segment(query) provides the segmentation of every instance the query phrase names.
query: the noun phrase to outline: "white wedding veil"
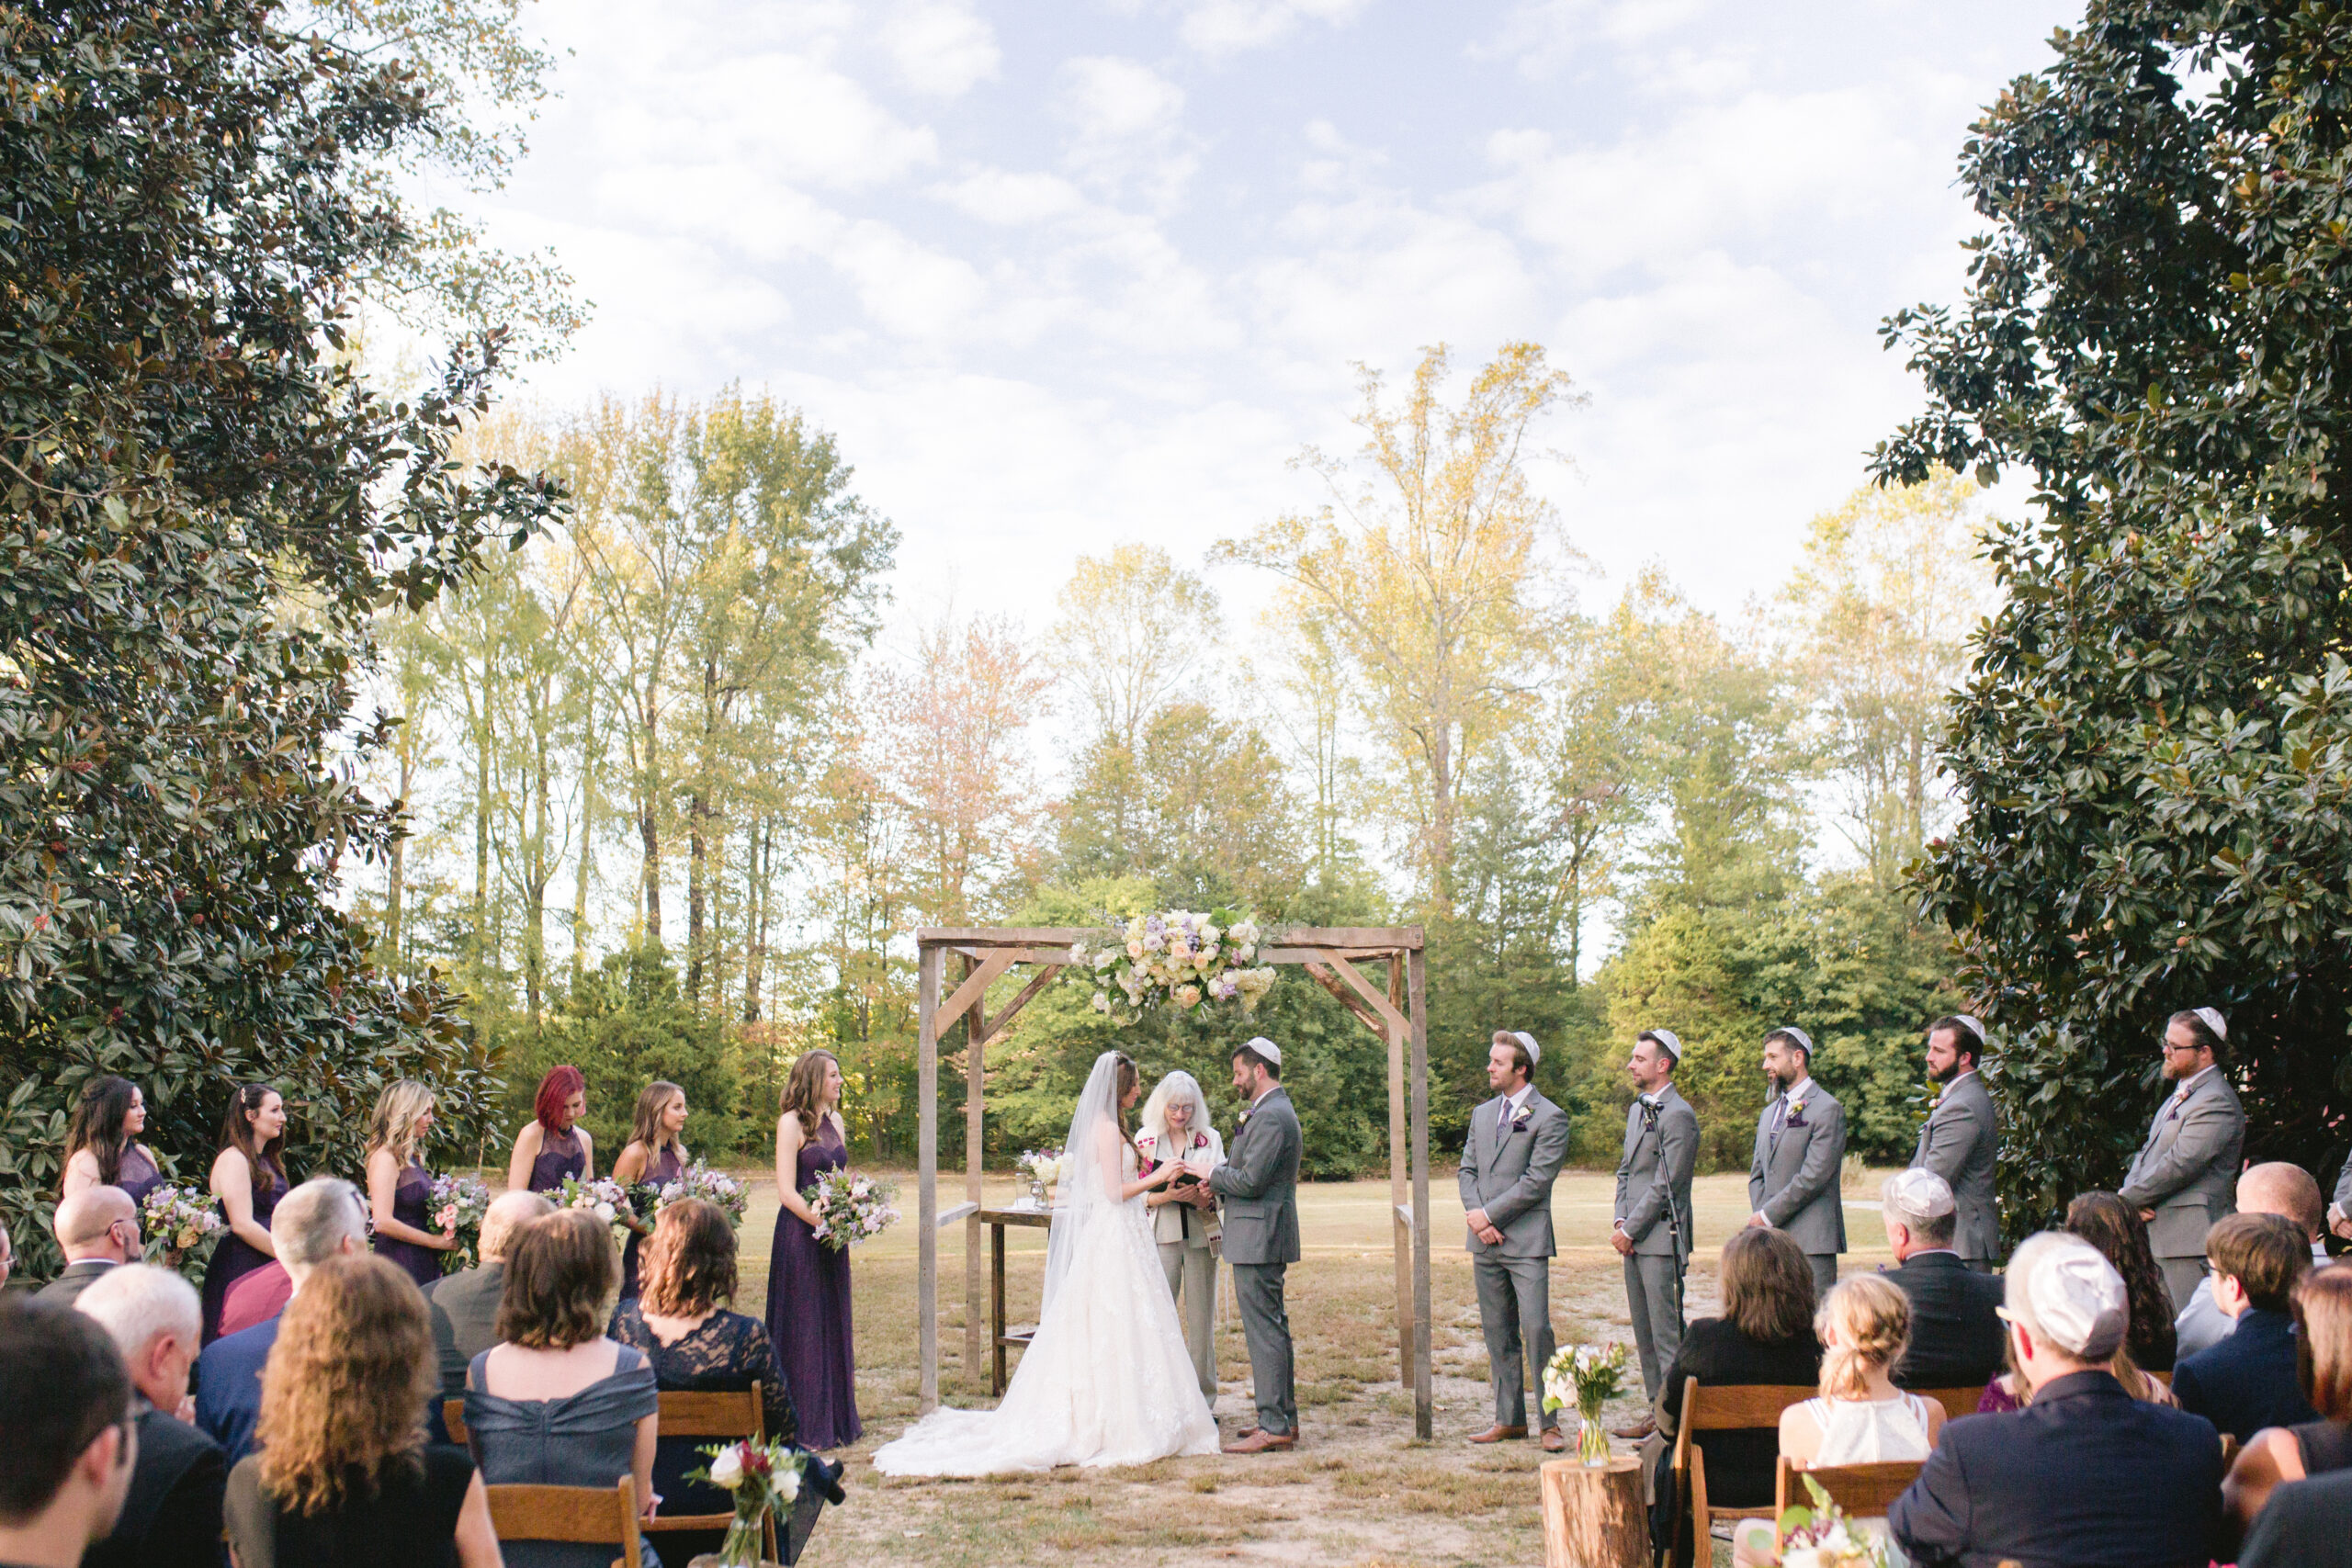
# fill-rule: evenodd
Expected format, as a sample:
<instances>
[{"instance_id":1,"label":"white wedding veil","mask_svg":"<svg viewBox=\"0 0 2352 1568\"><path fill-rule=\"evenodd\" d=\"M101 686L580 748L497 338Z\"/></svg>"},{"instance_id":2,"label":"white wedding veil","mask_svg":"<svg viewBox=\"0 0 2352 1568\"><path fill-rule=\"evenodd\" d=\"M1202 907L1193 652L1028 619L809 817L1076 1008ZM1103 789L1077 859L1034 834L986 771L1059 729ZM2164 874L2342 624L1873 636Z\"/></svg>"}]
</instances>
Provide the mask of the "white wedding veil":
<instances>
[{"instance_id":1,"label":"white wedding veil","mask_svg":"<svg viewBox=\"0 0 2352 1568\"><path fill-rule=\"evenodd\" d=\"M1167 1130L1167 1112L1171 1103L1190 1100L1193 1108L1187 1130L1191 1134L1205 1133L1211 1129L1211 1109L1197 1080L1186 1071L1174 1070L1162 1078L1145 1103L1139 1121L1137 1137L1149 1134L1155 1140L1164 1140ZM1188 1150L1158 1148L1155 1156L1162 1162L1187 1158Z\"/></svg>"},{"instance_id":2,"label":"white wedding veil","mask_svg":"<svg viewBox=\"0 0 2352 1568\"><path fill-rule=\"evenodd\" d=\"M1122 1053L1108 1050L1098 1056L1078 1100L1069 1131L1048 1240L1044 1301L1047 1308L1079 1253L1084 1232L1090 1225L1112 1222L1119 1213L1125 1179L1124 1150L1126 1141L1120 1126L1118 1100L1122 1064L1134 1070Z\"/></svg>"}]
</instances>

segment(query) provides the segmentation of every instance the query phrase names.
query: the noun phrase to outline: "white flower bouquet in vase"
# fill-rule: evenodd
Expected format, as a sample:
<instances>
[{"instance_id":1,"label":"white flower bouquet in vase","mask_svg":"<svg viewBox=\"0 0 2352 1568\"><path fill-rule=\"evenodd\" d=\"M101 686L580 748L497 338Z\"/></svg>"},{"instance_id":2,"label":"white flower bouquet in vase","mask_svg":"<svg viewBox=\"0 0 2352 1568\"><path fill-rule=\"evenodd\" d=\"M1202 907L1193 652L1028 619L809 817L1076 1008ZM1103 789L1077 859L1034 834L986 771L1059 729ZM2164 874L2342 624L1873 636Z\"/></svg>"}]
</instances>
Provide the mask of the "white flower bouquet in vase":
<instances>
[{"instance_id":1,"label":"white flower bouquet in vase","mask_svg":"<svg viewBox=\"0 0 2352 1568\"><path fill-rule=\"evenodd\" d=\"M733 1501L732 1518L718 1553L694 1557L688 1568L758 1568L764 1559L764 1526L772 1511L779 1506L788 1507L797 1499L807 1456L780 1442L742 1439L699 1450L710 1461L707 1466L686 1473L685 1480L707 1483L729 1492Z\"/></svg>"},{"instance_id":2,"label":"white flower bouquet in vase","mask_svg":"<svg viewBox=\"0 0 2352 1568\"><path fill-rule=\"evenodd\" d=\"M1034 1210L1042 1210L1049 1206L1048 1189L1057 1181L1065 1161L1064 1151L1057 1147L1024 1151L1016 1162L1016 1170L1029 1182L1029 1191L1022 1205Z\"/></svg>"},{"instance_id":3,"label":"white flower bouquet in vase","mask_svg":"<svg viewBox=\"0 0 2352 1568\"><path fill-rule=\"evenodd\" d=\"M816 1242L841 1252L878 1234L901 1216L891 1203L895 1190L841 1166L823 1169L802 1195L817 1221L811 1231Z\"/></svg>"},{"instance_id":4,"label":"white flower bouquet in vase","mask_svg":"<svg viewBox=\"0 0 2352 1568\"><path fill-rule=\"evenodd\" d=\"M1629 1360L1624 1344L1612 1342L1603 1345L1580 1345L1559 1348L1544 1370L1543 1408L1547 1415L1573 1405L1579 1416L1577 1457L1586 1467L1606 1466L1611 1456L1609 1437L1600 1418L1605 1402L1623 1392Z\"/></svg>"},{"instance_id":5,"label":"white flower bouquet in vase","mask_svg":"<svg viewBox=\"0 0 2352 1568\"><path fill-rule=\"evenodd\" d=\"M206 1189L163 1183L149 1190L142 1202L141 1233L146 1238L144 1249L148 1259L174 1269L200 1286L213 1241L227 1226Z\"/></svg>"}]
</instances>

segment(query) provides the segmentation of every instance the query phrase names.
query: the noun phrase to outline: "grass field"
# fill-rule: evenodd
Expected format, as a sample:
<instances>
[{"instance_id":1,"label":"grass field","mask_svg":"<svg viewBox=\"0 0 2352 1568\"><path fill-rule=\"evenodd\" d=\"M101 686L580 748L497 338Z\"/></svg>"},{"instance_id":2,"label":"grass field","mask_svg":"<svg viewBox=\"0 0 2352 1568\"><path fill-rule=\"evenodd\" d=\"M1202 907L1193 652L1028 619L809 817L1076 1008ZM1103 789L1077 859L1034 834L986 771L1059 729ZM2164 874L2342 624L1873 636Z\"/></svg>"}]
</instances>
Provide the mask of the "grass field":
<instances>
[{"instance_id":1,"label":"grass field","mask_svg":"<svg viewBox=\"0 0 2352 1568\"><path fill-rule=\"evenodd\" d=\"M1385 1182L1310 1184L1299 1191L1305 1257L1287 1276L1303 1440L1290 1454L1172 1460L1129 1471L1078 1471L981 1482L888 1479L870 1470L869 1454L914 1419L918 1371L915 1231L910 1220L855 1255L854 1280L860 1404L867 1436L849 1452L849 1506L828 1512L804 1562L810 1568L971 1564L1164 1564L1171 1548L1190 1558L1362 1565L1512 1565L1542 1562L1535 1470L1544 1456L1533 1441L1477 1448L1464 1440L1493 1419L1486 1363L1453 1179L1433 1179L1432 1339L1436 1397L1434 1441L1413 1440L1411 1400L1399 1384ZM1629 1337L1619 1258L1607 1245L1613 1184L1606 1172L1568 1172L1555 1187L1554 1212L1561 1248L1553 1277L1554 1328L1562 1340ZM1698 1247L1688 1292L1691 1317L1714 1312L1716 1253L1748 1213L1743 1176L1703 1177L1694 1190ZM942 1389L950 1404L986 1404L985 1385L967 1386L961 1363L963 1239L960 1223L942 1235ZM1227 1432L1249 1423L1247 1352L1229 1305L1221 1308L1218 1418ZM1034 1319L1041 1286L1044 1233L1009 1231L1008 1291L1014 1320ZM745 1227L742 1310L759 1313L775 1206L772 1185L763 1183ZM1849 1270L1890 1260L1873 1205L1856 1201L1875 1181L1849 1187ZM1010 1177L989 1183L989 1202L1010 1202L1018 1190ZM911 1177L899 1176L902 1209L914 1208ZM1638 1394L1611 1413L1612 1426L1634 1415Z\"/></svg>"}]
</instances>

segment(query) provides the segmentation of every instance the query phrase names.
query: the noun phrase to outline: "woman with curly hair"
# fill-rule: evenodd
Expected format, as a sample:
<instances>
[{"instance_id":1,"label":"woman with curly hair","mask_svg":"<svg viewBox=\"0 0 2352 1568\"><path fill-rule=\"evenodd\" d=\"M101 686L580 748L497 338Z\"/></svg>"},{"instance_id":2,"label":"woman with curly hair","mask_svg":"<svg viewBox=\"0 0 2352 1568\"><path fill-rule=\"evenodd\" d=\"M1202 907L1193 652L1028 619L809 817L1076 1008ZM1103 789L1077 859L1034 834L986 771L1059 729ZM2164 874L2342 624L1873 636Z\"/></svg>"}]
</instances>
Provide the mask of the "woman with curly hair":
<instances>
[{"instance_id":1,"label":"woman with curly hair","mask_svg":"<svg viewBox=\"0 0 2352 1568\"><path fill-rule=\"evenodd\" d=\"M567 1064L551 1068L544 1077L534 1097L534 1119L515 1136L506 1181L509 1190L551 1192L560 1189L567 1177L586 1180L594 1176L594 1142L585 1128L577 1125L586 1110L584 1077L577 1067Z\"/></svg>"},{"instance_id":2,"label":"woman with curly hair","mask_svg":"<svg viewBox=\"0 0 2352 1568\"><path fill-rule=\"evenodd\" d=\"M256 1451L240 1461L229 1476L223 1514L237 1568L494 1568L503 1562L481 1479L463 1449L427 1442L424 1403L439 1393L424 1300L401 1270L378 1258L348 1255L326 1258L312 1270L285 1311L263 1376Z\"/></svg>"},{"instance_id":3,"label":"woman with curly hair","mask_svg":"<svg viewBox=\"0 0 2352 1568\"><path fill-rule=\"evenodd\" d=\"M2115 1193L2094 1191L2078 1195L2068 1206L2064 1229L2091 1243L2125 1280L2131 1324L2121 1354L2139 1371L2172 1371L2176 1359L2177 1343L2172 1304L2150 1246L2146 1226L2139 1213ZM2154 1380L2128 1378L2119 1371L2127 1387ZM2134 1388L2134 1398L2148 1397Z\"/></svg>"}]
</instances>

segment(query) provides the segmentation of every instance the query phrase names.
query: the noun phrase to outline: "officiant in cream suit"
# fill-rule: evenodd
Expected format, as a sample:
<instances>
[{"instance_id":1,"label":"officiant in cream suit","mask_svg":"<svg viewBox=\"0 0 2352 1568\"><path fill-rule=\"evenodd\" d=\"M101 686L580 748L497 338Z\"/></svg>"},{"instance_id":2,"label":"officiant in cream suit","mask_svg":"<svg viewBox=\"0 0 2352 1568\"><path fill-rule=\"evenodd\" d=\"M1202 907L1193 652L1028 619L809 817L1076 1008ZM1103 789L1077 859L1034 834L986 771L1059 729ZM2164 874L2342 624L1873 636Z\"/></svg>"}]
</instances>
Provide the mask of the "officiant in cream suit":
<instances>
[{"instance_id":1,"label":"officiant in cream suit","mask_svg":"<svg viewBox=\"0 0 2352 1568\"><path fill-rule=\"evenodd\" d=\"M1534 1089L1530 1079L1541 1050L1532 1034L1499 1031L1493 1035L1487 1075L1498 1096L1475 1110L1458 1177L1495 1397L1495 1425L1469 1440L1487 1444L1527 1436L1526 1387L1532 1382L1541 1411L1544 1370L1555 1348L1548 1305L1548 1269L1556 1250L1551 1212L1552 1192L1569 1147L1571 1129L1566 1114ZM1564 1446L1555 1412L1541 1416L1544 1449L1558 1452Z\"/></svg>"},{"instance_id":2,"label":"officiant in cream suit","mask_svg":"<svg viewBox=\"0 0 2352 1568\"><path fill-rule=\"evenodd\" d=\"M1182 1179L1146 1195L1160 1259L1170 1291L1178 1302L1184 1335L1204 1396L1213 1404L1218 1394L1214 1338L1218 1243L1223 1230L1214 1195L1203 1181ZM1145 1177L1163 1162L1198 1161L1215 1167L1226 1163L1222 1136L1211 1123L1209 1107L1198 1082L1188 1073L1175 1070L1164 1077L1146 1102L1135 1141Z\"/></svg>"}]
</instances>

